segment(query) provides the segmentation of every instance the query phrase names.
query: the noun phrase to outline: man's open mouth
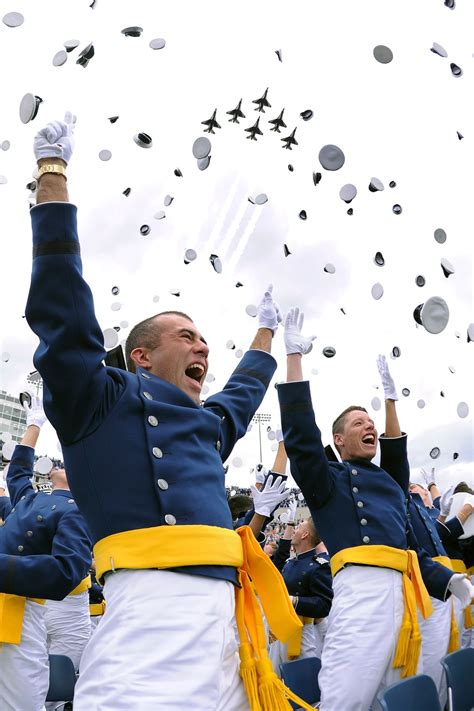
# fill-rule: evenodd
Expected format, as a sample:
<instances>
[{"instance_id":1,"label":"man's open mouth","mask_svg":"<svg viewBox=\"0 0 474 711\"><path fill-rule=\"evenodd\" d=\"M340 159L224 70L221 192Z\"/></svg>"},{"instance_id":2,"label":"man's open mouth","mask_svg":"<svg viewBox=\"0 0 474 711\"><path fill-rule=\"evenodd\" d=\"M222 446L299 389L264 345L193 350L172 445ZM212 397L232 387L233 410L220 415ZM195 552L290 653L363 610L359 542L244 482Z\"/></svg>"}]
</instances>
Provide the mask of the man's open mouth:
<instances>
[{"instance_id":1,"label":"man's open mouth","mask_svg":"<svg viewBox=\"0 0 474 711\"><path fill-rule=\"evenodd\" d=\"M196 383L200 386L204 377L205 369L203 365L199 363L194 363L187 367L185 371L185 375Z\"/></svg>"},{"instance_id":2,"label":"man's open mouth","mask_svg":"<svg viewBox=\"0 0 474 711\"><path fill-rule=\"evenodd\" d=\"M372 434L367 434L369 435L365 435L362 439L362 442L367 445L374 445L375 443L375 436Z\"/></svg>"}]
</instances>

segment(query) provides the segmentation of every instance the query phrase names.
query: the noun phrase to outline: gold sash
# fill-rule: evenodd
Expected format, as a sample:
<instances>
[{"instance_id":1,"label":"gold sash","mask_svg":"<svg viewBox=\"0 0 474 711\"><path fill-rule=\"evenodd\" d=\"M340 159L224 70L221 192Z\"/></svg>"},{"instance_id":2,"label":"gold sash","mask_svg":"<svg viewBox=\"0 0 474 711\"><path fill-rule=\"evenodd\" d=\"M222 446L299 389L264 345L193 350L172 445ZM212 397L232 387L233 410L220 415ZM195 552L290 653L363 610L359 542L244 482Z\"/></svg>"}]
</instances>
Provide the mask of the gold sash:
<instances>
[{"instance_id":1,"label":"gold sash","mask_svg":"<svg viewBox=\"0 0 474 711\"><path fill-rule=\"evenodd\" d=\"M43 605L46 600L35 598L28 598L5 593L0 593L0 643L20 644L26 600L30 600L38 604Z\"/></svg>"},{"instance_id":2,"label":"gold sash","mask_svg":"<svg viewBox=\"0 0 474 711\"><path fill-rule=\"evenodd\" d=\"M248 696L251 711L290 711L289 699L309 711L313 708L288 689L276 675L267 654L265 630L259 604L260 600L270 627L277 638L283 642L288 642L290 638L302 630L302 625L294 610L281 574L262 550L249 527L244 526L235 531L218 527L201 525L151 527L114 534L98 541L94 547L97 576L99 581L106 572L121 569L166 569L183 566L210 565L232 566L238 569L240 588L236 588L236 619L240 640L240 672ZM258 601L253 589L258 593Z\"/></svg>"},{"instance_id":3,"label":"gold sash","mask_svg":"<svg viewBox=\"0 0 474 711\"><path fill-rule=\"evenodd\" d=\"M347 564L357 564L394 569L402 573L402 577L404 604L404 614L396 651L393 666L395 668L402 667L401 676L406 677L416 674L419 656L421 649L421 636L417 616L417 606L425 620L432 612L432 605L429 595L423 582L416 552L411 550L403 550L382 545L366 545L343 549L331 557L330 563L333 577Z\"/></svg>"}]
</instances>

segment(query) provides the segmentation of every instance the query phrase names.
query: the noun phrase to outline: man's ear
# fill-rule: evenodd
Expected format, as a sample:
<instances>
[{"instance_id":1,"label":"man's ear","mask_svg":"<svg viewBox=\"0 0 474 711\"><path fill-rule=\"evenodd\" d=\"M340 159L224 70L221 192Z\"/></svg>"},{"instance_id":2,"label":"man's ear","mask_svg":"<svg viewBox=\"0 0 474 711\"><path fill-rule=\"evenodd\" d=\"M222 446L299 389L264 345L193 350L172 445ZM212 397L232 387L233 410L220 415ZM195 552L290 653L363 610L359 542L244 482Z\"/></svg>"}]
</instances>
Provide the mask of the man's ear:
<instances>
[{"instance_id":1,"label":"man's ear","mask_svg":"<svg viewBox=\"0 0 474 711\"><path fill-rule=\"evenodd\" d=\"M335 447L341 446L344 444L344 440L343 435L339 433L335 433L333 438L334 444L337 446Z\"/></svg>"},{"instance_id":2,"label":"man's ear","mask_svg":"<svg viewBox=\"0 0 474 711\"><path fill-rule=\"evenodd\" d=\"M151 369L151 364L149 356L150 352L148 348L137 347L130 352L130 358L135 364L137 366L144 369Z\"/></svg>"}]
</instances>

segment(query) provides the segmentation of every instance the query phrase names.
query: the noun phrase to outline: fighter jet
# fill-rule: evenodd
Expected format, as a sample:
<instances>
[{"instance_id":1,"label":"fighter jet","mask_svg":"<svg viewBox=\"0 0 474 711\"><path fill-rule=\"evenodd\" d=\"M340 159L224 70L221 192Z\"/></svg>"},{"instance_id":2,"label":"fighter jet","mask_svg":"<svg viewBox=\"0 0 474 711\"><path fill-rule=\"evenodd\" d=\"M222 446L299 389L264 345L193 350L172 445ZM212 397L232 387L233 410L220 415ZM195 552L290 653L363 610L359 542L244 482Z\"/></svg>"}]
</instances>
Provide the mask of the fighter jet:
<instances>
[{"instance_id":1,"label":"fighter jet","mask_svg":"<svg viewBox=\"0 0 474 711\"><path fill-rule=\"evenodd\" d=\"M282 147L284 148L292 150L291 146L294 145L298 145L298 143L295 138L294 135L295 137L296 127L289 136L281 139L284 143L286 143L287 144Z\"/></svg>"},{"instance_id":2,"label":"fighter jet","mask_svg":"<svg viewBox=\"0 0 474 711\"><path fill-rule=\"evenodd\" d=\"M252 103L256 103L259 107L254 110L261 112L265 112L264 106L265 107L271 107L271 105L268 101L266 97L267 97L268 88L267 88L262 96L258 99L252 101Z\"/></svg>"},{"instance_id":3,"label":"fighter jet","mask_svg":"<svg viewBox=\"0 0 474 711\"><path fill-rule=\"evenodd\" d=\"M245 116L241 110L241 106L242 100L241 98L237 106L232 110L226 112L227 114L232 116L232 118L228 120L230 121L228 122L240 123L238 119L241 118L245 118Z\"/></svg>"},{"instance_id":4,"label":"fighter jet","mask_svg":"<svg viewBox=\"0 0 474 711\"><path fill-rule=\"evenodd\" d=\"M250 127L245 129L246 132L249 132L250 136L247 136L247 140L248 139L254 140L257 141L256 134L261 135L263 135L262 132L259 127L259 123L260 117L259 117L253 126Z\"/></svg>"},{"instance_id":5,"label":"fighter jet","mask_svg":"<svg viewBox=\"0 0 474 711\"><path fill-rule=\"evenodd\" d=\"M284 124L283 118L283 114L285 109L281 109L283 110L280 112L279 116L272 120L269 120L269 123L274 125L274 127L270 129L271 131L280 132L280 128L286 128L287 126L285 122Z\"/></svg>"},{"instance_id":6,"label":"fighter jet","mask_svg":"<svg viewBox=\"0 0 474 711\"><path fill-rule=\"evenodd\" d=\"M207 126L207 128L203 130L206 132L215 134L214 128L221 128L216 119L216 115L217 109L215 109L212 115L209 119L202 122L201 121L202 124Z\"/></svg>"}]
</instances>

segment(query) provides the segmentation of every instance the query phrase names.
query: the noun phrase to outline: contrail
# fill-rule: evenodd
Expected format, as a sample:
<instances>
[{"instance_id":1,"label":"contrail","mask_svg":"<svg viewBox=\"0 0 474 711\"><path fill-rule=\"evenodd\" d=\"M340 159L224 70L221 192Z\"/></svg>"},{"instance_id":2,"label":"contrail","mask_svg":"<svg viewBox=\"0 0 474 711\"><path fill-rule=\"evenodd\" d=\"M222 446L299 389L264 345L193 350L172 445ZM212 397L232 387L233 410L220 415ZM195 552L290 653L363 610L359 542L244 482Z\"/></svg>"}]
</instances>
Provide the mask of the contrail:
<instances>
[{"instance_id":1,"label":"contrail","mask_svg":"<svg viewBox=\"0 0 474 711\"><path fill-rule=\"evenodd\" d=\"M228 261L229 272L234 269L241 257L262 214L262 210L260 206L255 206L254 211L239 240L233 253Z\"/></svg>"},{"instance_id":2,"label":"contrail","mask_svg":"<svg viewBox=\"0 0 474 711\"><path fill-rule=\"evenodd\" d=\"M209 249L215 249L217 243L218 244L222 229L229 212L238 189L240 180L238 176L236 176L230 188L224 203L222 205L218 218L215 223L213 228L210 232L208 238L204 242L201 248L205 253Z\"/></svg>"}]
</instances>

